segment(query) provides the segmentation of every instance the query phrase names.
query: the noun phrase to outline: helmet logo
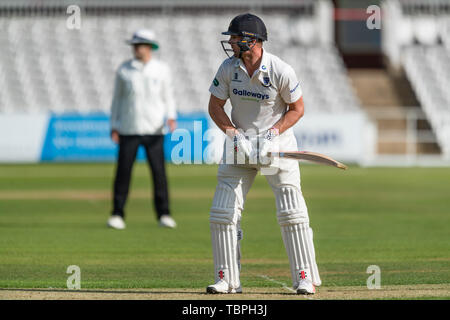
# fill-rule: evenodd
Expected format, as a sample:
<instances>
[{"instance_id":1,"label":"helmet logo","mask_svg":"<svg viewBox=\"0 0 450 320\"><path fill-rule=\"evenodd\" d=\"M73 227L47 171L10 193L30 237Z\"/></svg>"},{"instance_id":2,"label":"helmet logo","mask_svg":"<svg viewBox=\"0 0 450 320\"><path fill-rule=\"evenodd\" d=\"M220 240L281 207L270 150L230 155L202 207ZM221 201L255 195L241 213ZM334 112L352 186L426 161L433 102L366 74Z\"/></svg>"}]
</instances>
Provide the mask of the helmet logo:
<instances>
[{"instance_id":1,"label":"helmet logo","mask_svg":"<svg viewBox=\"0 0 450 320\"><path fill-rule=\"evenodd\" d=\"M245 36L252 37L256 37L256 34L245 31L242 31L242 35Z\"/></svg>"}]
</instances>

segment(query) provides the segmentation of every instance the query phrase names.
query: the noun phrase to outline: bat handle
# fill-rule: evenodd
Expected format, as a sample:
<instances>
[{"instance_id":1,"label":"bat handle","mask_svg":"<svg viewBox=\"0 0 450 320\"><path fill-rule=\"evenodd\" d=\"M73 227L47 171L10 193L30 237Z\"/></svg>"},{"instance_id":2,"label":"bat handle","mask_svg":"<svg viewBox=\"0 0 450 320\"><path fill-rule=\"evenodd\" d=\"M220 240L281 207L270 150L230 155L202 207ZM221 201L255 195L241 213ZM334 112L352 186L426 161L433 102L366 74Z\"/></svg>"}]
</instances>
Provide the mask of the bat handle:
<instances>
[{"instance_id":1,"label":"bat handle","mask_svg":"<svg viewBox=\"0 0 450 320\"><path fill-rule=\"evenodd\" d=\"M282 152L268 152L267 156L269 157L276 156L281 157L285 154Z\"/></svg>"}]
</instances>

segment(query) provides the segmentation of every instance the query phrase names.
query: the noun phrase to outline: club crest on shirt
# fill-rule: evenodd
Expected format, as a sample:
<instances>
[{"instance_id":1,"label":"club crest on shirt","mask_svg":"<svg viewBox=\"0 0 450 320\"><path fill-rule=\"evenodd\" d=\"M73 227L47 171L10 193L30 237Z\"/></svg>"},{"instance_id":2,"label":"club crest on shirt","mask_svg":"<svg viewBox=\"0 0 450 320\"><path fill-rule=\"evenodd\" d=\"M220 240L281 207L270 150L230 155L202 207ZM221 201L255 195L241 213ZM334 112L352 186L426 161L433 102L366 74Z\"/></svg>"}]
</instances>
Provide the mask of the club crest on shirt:
<instances>
[{"instance_id":1,"label":"club crest on shirt","mask_svg":"<svg viewBox=\"0 0 450 320\"><path fill-rule=\"evenodd\" d=\"M263 81L262 85L266 87L270 87L271 85L270 78L268 76L264 76L266 77L263 77Z\"/></svg>"}]
</instances>

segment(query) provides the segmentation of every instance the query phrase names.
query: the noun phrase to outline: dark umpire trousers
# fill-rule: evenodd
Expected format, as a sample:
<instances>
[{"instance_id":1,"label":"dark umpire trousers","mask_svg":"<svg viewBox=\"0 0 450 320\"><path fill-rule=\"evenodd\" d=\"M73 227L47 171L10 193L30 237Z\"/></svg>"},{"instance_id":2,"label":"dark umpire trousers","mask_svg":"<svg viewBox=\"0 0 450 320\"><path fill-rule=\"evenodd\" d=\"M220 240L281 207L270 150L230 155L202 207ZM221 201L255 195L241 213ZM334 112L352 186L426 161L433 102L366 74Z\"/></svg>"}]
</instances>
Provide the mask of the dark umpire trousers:
<instances>
[{"instance_id":1,"label":"dark umpire trousers","mask_svg":"<svg viewBox=\"0 0 450 320\"><path fill-rule=\"evenodd\" d=\"M164 139L164 135L119 135L119 152L114 185L113 215L118 215L124 217L124 207L128 196L132 170L136 157L139 145L143 145L145 150L148 163L152 172L153 184L154 203L158 219L165 214L170 214L169 209L168 189L165 168L163 144Z\"/></svg>"}]
</instances>

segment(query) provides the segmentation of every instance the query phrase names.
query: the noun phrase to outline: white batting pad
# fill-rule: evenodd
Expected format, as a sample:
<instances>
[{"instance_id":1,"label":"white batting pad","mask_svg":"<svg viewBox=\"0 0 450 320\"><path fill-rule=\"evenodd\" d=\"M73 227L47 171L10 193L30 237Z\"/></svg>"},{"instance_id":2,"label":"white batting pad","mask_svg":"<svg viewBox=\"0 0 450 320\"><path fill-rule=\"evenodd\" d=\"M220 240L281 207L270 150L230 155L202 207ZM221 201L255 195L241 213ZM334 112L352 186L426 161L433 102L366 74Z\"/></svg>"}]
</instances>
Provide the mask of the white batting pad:
<instances>
[{"instance_id":1,"label":"white batting pad","mask_svg":"<svg viewBox=\"0 0 450 320\"><path fill-rule=\"evenodd\" d=\"M243 208L243 197L241 188L232 189L229 185L220 181L217 185L212 204L210 211L210 221L216 223L237 224L237 222L240 218L240 214Z\"/></svg>"},{"instance_id":2,"label":"white batting pad","mask_svg":"<svg viewBox=\"0 0 450 320\"><path fill-rule=\"evenodd\" d=\"M277 211L277 216L278 222L280 226L292 224L297 223L304 223L309 222L308 214L306 204L304 199L299 189L289 186L287 187L281 187L275 190L276 201Z\"/></svg>"},{"instance_id":3,"label":"white batting pad","mask_svg":"<svg viewBox=\"0 0 450 320\"><path fill-rule=\"evenodd\" d=\"M230 287L235 289L240 286L239 274L240 264L240 254L236 224L220 224L211 222L210 224L212 245L215 270L215 283L222 279L228 283Z\"/></svg>"},{"instance_id":4,"label":"white batting pad","mask_svg":"<svg viewBox=\"0 0 450 320\"><path fill-rule=\"evenodd\" d=\"M309 278L315 286L320 286L321 282L315 258L315 252L313 242L313 236L312 229L310 228L308 223L302 223L298 224L294 224L281 226L282 236L289 260L291 269L291 273L293 281L293 287L296 288L301 278Z\"/></svg>"},{"instance_id":5,"label":"white batting pad","mask_svg":"<svg viewBox=\"0 0 450 320\"><path fill-rule=\"evenodd\" d=\"M215 271L215 278L216 282L222 279L228 282L232 289L236 289L240 287L239 275L240 269L240 241L242 238L242 231L240 227L241 212L243 208L245 197L252 183L257 172L255 169L247 169L235 166L219 165L218 182L210 211L210 223Z\"/></svg>"},{"instance_id":6,"label":"white batting pad","mask_svg":"<svg viewBox=\"0 0 450 320\"><path fill-rule=\"evenodd\" d=\"M241 257L241 252L240 241L242 240L243 236L243 231L240 226L240 221L238 221L237 228L237 260L239 273L241 270L241 261L240 263Z\"/></svg>"}]
</instances>

